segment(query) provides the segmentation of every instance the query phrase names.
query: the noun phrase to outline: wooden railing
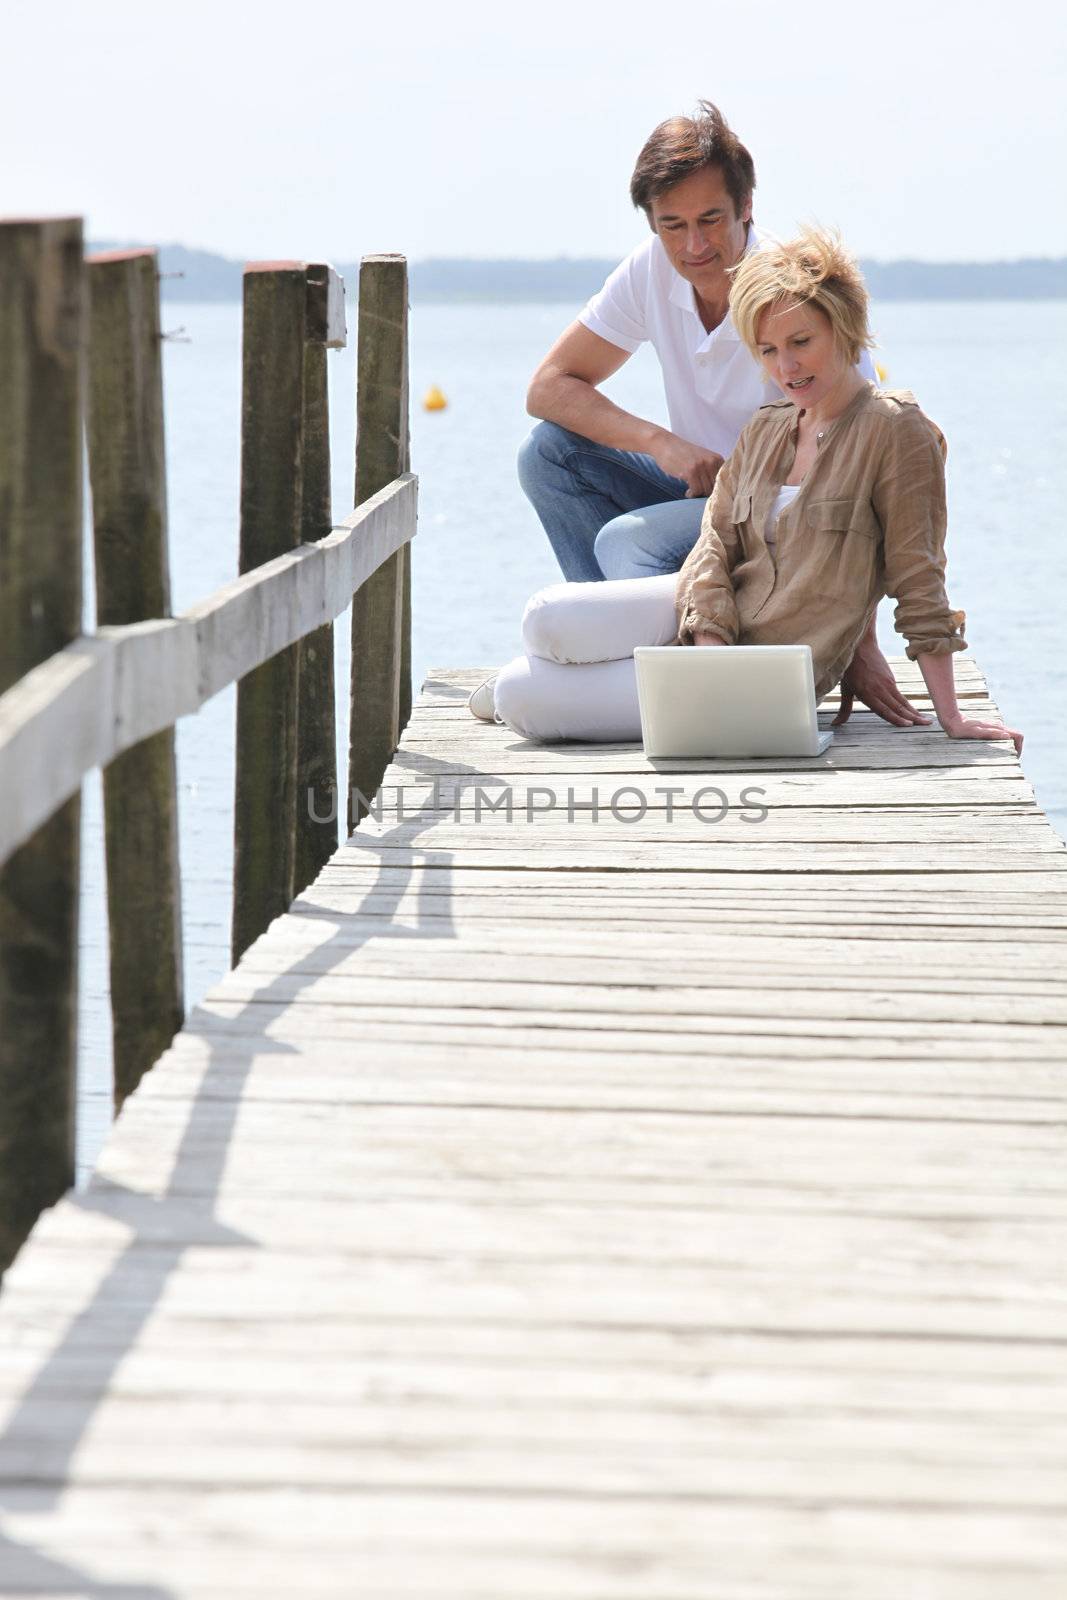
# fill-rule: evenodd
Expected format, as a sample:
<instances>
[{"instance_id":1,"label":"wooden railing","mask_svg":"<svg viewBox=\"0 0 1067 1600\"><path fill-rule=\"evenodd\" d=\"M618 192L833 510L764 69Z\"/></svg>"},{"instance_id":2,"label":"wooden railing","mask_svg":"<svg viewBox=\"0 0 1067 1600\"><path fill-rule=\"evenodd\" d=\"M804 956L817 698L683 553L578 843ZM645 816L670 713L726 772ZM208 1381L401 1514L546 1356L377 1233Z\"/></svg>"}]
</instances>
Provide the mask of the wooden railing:
<instances>
[{"instance_id":1,"label":"wooden railing","mask_svg":"<svg viewBox=\"0 0 1067 1600\"><path fill-rule=\"evenodd\" d=\"M231 683L238 683L232 947L234 961L309 882L337 846L337 825L322 823L323 797L336 789L332 621L353 605L349 785L359 814L377 789L411 707L409 542L415 533L417 486L408 469L407 274L402 256L368 256L360 266L355 511L335 525L331 513L326 351L345 343L344 285L328 265L282 262L251 264L244 276L240 539L240 577L175 618L169 603L158 267L151 250L83 258L81 220L0 222L0 1268L9 1261L41 1210L71 1185L74 1174L80 787L87 773L103 767L116 1106L120 1105L182 1024L182 946L174 724ZM82 435L88 441L98 628L82 635Z\"/></svg>"}]
</instances>

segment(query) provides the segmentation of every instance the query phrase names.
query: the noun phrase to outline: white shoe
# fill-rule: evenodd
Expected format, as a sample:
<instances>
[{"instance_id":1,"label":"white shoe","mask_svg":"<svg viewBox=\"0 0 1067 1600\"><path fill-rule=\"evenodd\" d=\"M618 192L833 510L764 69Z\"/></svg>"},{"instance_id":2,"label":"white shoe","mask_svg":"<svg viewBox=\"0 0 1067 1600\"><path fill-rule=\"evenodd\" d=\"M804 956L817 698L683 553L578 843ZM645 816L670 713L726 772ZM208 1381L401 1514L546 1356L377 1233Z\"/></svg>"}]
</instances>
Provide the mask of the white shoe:
<instances>
[{"instance_id":1,"label":"white shoe","mask_svg":"<svg viewBox=\"0 0 1067 1600\"><path fill-rule=\"evenodd\" d=\"M496 723L495 702L494 697L497 674L493 673L477 686L470 696L467 703L469 711L476 719L490 723Z\"/></svg>"}]
</instances>

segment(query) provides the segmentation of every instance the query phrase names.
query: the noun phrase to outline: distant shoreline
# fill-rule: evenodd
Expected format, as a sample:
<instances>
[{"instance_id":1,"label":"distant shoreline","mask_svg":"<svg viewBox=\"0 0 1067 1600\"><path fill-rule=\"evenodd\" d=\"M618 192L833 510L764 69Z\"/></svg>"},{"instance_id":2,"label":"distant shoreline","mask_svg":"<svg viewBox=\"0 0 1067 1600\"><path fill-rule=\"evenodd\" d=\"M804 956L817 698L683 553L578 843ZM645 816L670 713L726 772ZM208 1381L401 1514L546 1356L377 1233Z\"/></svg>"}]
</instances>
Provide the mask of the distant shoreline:
<instances>
[{"instance_id":1,"label":"distant shoreline","mask_svg":"<svg viewBox=\"0 0 1067 1600\"><path fill-rule=\"evenodd\" d=\"M580 306L603 282L616 263L615 259L561 258L553 261L434 259L411 262L411 296L413 305L432 303L556 303ZM905 260L890 262L865 261L861 263L873 301L1027 301L1067 299L1067 258L1037 258L1014 261L983 263L931 263ZM243 262L174 244L159 246L161 272L165 275L162 286L163 298L172 302L239 301ZM358 263L334 263L349 285L356 281ZM122 247L113 240L91 243L91 252Z\"/></svg>"}]
</instances>

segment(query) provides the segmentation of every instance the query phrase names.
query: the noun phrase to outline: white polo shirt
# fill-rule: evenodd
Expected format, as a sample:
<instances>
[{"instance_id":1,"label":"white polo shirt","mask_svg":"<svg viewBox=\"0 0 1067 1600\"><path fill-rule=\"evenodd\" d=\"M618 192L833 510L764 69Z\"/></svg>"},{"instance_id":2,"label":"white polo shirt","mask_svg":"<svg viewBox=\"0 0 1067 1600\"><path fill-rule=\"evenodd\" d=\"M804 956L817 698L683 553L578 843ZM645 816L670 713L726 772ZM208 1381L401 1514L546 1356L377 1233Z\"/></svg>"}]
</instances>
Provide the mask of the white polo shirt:
<instances>
[{"instance_id":1,"label":"white polo shirt","mask_svg":"<svg viewBox=\"0 0 1067 1600\"><path fill-rule=\"evenodd\" d=\"M632 355L644 341L651 341L661 365L671 431L688 441L728 457L741 431L760 406L783 396L742 343L729 315L709 334L697 310L694 287L675 271L658 236L653 234L623 261L581 311L577 320L602 338ZM864 376L877 381L870 353L865 351L858 365ZM758 234L750 225L745 254L761 245Z\"/></svg>"}]
</instances>

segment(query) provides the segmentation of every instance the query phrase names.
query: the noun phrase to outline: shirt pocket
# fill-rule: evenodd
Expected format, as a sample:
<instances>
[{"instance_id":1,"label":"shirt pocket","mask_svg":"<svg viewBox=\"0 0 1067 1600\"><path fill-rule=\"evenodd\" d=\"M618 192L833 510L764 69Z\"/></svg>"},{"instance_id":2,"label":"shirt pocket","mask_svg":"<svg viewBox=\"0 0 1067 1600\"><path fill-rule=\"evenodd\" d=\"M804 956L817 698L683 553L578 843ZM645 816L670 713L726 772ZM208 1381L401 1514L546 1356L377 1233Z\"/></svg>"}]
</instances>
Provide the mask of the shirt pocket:
<instances>
[{"instance_id":1,"label":"shirt pocket","mask_svg":"<svg viewBox=\"0 0 1067 1600\"><path fill-rule=\"evenodd\" d=\"M862 500L839 497L810 502L805 511L806 537L800 559L815 593L852 601L857 607L866 606L878 585L881 556L881 529L870 503Z\"/></svg>"},{"instance_id":2,"label":"shirt pocket","mask_svg":"<svg viewBox=\"0 0 1067 1600\"><path fill-rule=\"evenodd\" d=\"M764 553L763 544L752 524L752 517L754 496L749 488L735 492L730 514L738 550L735 565L735 578L743 583L748 568Z\"/></svg>"},{"instance_id":3,"label":"shirt pocket","mask_svg":"<svg viewBox=\"0 0 1067 1600\"><path fill-rule=\"evenodd\" d=\"M808 526L814 530L844 534L855 533L876 541L880 537L881 529L871 505L863 500L840 497L813 501L806 507L806 519Z\"/></svg>"}]
</instances>

